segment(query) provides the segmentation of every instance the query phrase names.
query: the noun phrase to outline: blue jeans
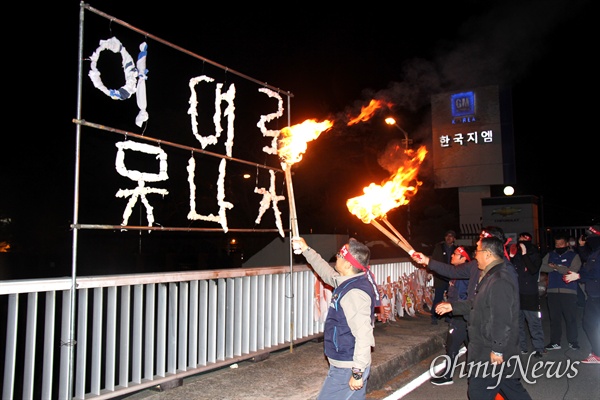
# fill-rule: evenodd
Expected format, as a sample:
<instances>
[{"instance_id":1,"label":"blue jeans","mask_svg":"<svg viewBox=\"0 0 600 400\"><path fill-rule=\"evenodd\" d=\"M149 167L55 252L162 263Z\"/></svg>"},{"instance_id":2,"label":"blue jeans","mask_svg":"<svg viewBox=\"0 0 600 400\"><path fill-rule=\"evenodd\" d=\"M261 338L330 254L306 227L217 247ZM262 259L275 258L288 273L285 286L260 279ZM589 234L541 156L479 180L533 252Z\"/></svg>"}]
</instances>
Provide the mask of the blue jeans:
<instances>
[{"instance_id":1,"label":"blue jeans","mask_svg":"<svg viewBox=\"0 0 600 400\"><path fill-rule=\"evenodd\" d=\"M349 382L352 375L351 368L341 368L330 366L327 376L316 400L344 400L342 399L362 400L366 399L366 393L367 383L370 372L370 366L366 368L363 374L363 387L359 390L351 390L349 386Z\"/></svg>"}]
</instances>

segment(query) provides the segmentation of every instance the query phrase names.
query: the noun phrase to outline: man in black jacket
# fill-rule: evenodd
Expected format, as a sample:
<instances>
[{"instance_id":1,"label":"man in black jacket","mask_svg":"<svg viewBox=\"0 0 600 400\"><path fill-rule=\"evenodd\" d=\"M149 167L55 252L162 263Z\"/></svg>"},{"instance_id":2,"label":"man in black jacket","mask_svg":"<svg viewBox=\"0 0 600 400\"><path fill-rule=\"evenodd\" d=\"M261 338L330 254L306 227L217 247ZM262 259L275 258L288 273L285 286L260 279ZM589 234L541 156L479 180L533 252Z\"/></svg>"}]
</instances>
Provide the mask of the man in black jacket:
<instances>
[{"instance_id":1,"label":"man in black jacket","mask_svg":"<svg viewBox=\"0 0 600 400\"><path fill-rule=\"evenodd\" d=\"M430 257L435 260L447 264L451 264L451 255L457 247L455 243L456 237L456 233L452 230L448 230L444 236L444 240L436 244ZM432 273L434 281L434 298L432 304L431 324L437 325L439 317L434 311L437 304L444 300L444 294L449 290L449 280L447 277L438 274L434 271L429 271Z\"/></svg>"},{"instance_id":2,"label":"man in black jacket","mask_svg":"<svg viewBox=\"0 0 600 400\"><path fill-rule=\"evenodd\" d=\"M427 266L428 270L435 272L449 279L469 279L467 291L467 300L472 300L478 280L480 274L477 260L473 260L457 266L439 261L426 256L420 252L414 252L412 255L413 261L422 265ZM479 238L495 237L505 243L504 231L501 228L493 226L486 226L481 230ZM512 267L511 269L514 275L516 281L516 273ZM468 315L464 315L464 319L468 319Z\"/></svg>"},{"instance_id":3,"label":"man in black jacket","mask_svg":"<svg viewBox=\"0 0 600 400\"><path fill-rule=\"evenodd\" d=\"M512 262L518 275L520 303L519 325L520 335L520 346L522 354L528 354L528 346L529 336L531 336L532 345L535 351L534 358L541 358L543 354L548 352L545 349L543 328L542 324L538 283L542 257L537 247L532 242L532 237L530 233L526 232L519 233L518 243L511 245L509 253Z\"/></svg>"},{"instance_id":4,"label":"man in black jacket","mask_svg":"<svg viewBox=\"0 0 600 400\"><path fill-rule=\"evenodd\" d=\"M485 400L494 400L499 392L507 400L530 400L531 397L521 382L518 364L519 330L519 287L514 275L514 270L510 265L506 265L504 242L495 237L483 237L478 242L475 257L481 272L472 301L457 301L452 304L445 302L438 304L435 311L439 314L450 312L457 314L469 315L468 333L469 337L468 353L469 373L468 397L472 399ZM484 365L483 369L475 365Z\"/></svg>"},{"instance_id":5,"label":"man in black jacket","mask_svg":"<svg viewBox=\"0 0 600 400\"><path fill-rule=\"evenodd\" d=\"M581 256L584 263L579 272L569 271L564 277L564 281L568 283L580 279L584 284L586 295L583 318L583 328L588 338L591 345L591 352L587 358L581 361L583 364L600 364L600 225L596 224L588 228L586 232L588 235L587 240L582 236L580 240Z\"/></svg>"}]
</instances>

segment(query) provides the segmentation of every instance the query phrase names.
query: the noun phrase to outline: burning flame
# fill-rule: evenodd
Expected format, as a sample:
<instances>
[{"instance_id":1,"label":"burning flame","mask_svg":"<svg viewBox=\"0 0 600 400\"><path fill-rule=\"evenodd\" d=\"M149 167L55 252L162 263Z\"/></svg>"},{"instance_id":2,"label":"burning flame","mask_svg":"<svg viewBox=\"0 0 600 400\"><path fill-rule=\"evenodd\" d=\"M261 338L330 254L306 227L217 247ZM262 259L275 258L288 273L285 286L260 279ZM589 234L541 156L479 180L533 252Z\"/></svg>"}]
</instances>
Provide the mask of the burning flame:
<instances>
[{"instance_id":1,"label":"burning flame","mask_svg":"<svg viewBox=\"0 0 600 400\"><path fill-rule=\"evenodd\" d=\"M332 128L333 122L327 120L319 122L313 119L307 119L303 123L281 129L278 145L278 154L282 162L291 165L301 160L303 154L307 149L307 142L317 139L321 133Z\"/></svg>"},{"instance_id":2,"label":"burning flame","mask_svg":"<svg viewBox=\"0 0 600 400\"><path fill-rule=\"evenodd\" d=\"M419 168L425 158L427 151L425 146L421 146L416 152L411 149L405 150L405 154L411 158L391 176L392 177L380 186L373 183L363 189L364 195L352 198L347 201L347 206L350 212L355 215L365 223L369 223L376 218L385 216L387 212L399 206L408 204L411 197L417 193L418 187L423 184L416 179Z\"/></svg>"},{"instance_id":3,"label":"burning flame","mask_svg":"<svg viewBox=\"0 0 600 400\"><path fill-rule=\"evenodd\" d=\"M369 120L377 110L385 105L389 108L394 104L390 103L384 103L379 100L372 99L368 105L364 107L361 107L361 113L356 117L350 120L347 124L348 126L356 124L360 122L364 122Z\"/></svg>"}]
</instances>

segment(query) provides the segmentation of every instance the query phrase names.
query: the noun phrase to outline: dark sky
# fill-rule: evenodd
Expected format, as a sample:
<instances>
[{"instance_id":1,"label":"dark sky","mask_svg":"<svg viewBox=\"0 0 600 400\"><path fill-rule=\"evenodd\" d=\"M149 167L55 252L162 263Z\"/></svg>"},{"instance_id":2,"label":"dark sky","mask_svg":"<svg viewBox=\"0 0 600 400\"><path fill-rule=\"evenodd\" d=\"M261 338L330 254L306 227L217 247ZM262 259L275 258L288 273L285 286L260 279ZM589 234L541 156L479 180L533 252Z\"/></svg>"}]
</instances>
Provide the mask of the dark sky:
<instances>
[{"instance_id":1,"label":"dark sky","mask_svg":"<svg viewBox=\"0 0 600 400\"><path fill-rule=\"evenodd\" d=\"M356 113L374 97L394 103L393 110L417 144L427 145L431 135L429 100L432 94L487 85L502 85L512 88L517 179L516 193L543 197L545 225L586 225L599 215L598 201L592 198L592 177L597 165L599 140L594 128L593 89L596 80L594 20L591 0L545 0L471 1L432 3L423 2L355 6L326 10L310 6L258 6L242 10L229 4L206 6L198 4L89 1L92 7L194 53L294 95L291 102L291 125L309 118L323 120ZM79 2L71 0L67 4L38 6L27 23L28 36L7 43L4 54L10 54L6 112L7 121L19 115L19 121L5 124L2 161L5 188L0 199L0 213L20 222L20 232L55 227L70 240L68 225L72 221L75 153L75 119L77 110ZM295 190L301 230L328 233L354 229L351 215L346 215L345 199L358 195L366 184L386 179L386 172L376 164L377 154L395 137L375 118L357 130L331 130L312 145L295 172ZM134 132L141 131L104 100L95 100L85 66L83 80L84 118ZM151 105L149 111L173 123L168 125L155 116L144 133L158 137L158 131L189 129L188 116L174 105L179 99L168 92L155 91L152 99L163 97L159 106ZM123 27L85 12L84 57L89 57L98 40L114 35L124 39L134 55L142 36L128 38ZM413 217L434 218L436 205L445 213L455 213L456 190L433 191L426 181L419 204L414 206ZM149 85L168 73L188 76L187 65L155 49L161 47L149 39ZM86 183L82 184L82 214L97 216L85 207L95 200L99 215L115 206L118 215L109 222L119 224L123 205L110 187L106 199ZM82 173L85 180L104 181L103 167L114 169L114 152L106 159L90 157L98 169ZM241 81L218 69L190 66L226 83ZM83 135L84 146L102 148L101 140ZM241 104L236 109L241 124L246 111ZM330 217L341 208L344 217ZM189 88L181 87L185 101Z\"/></svg>"}]
</instances>

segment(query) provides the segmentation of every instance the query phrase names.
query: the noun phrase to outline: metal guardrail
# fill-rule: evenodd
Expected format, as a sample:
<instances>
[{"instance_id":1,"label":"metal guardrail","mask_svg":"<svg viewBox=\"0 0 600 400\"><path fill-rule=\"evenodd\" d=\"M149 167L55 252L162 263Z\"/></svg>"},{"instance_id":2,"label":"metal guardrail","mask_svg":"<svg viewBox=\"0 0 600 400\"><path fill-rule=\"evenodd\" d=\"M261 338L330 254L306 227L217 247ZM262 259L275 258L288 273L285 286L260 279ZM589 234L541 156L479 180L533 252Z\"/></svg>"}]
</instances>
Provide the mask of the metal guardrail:
<instances>
[{"instance_id":1,"label":"metal guardrail","mask_svg":"<svg viewBox=\"0 0 600 400\"><path fill-rule=\"evenodd\" d=\"M67 399L69 392L76 399L109 399L192 375L215 369L280 349L320 337L324 327L313 307L316 284L322 286L308 265L272 267L81 277L76 279L76 343L69 343L71 320L71 278L33 279L0 281L0 343L4 342L0 354L2 358L2 399ZM406 260L373 260L372 269L380 286L389 278L395 280L414 271L414 264ZM75 347L74 387L68 390L69 345Z\"/></svg>"}]
</instances>

